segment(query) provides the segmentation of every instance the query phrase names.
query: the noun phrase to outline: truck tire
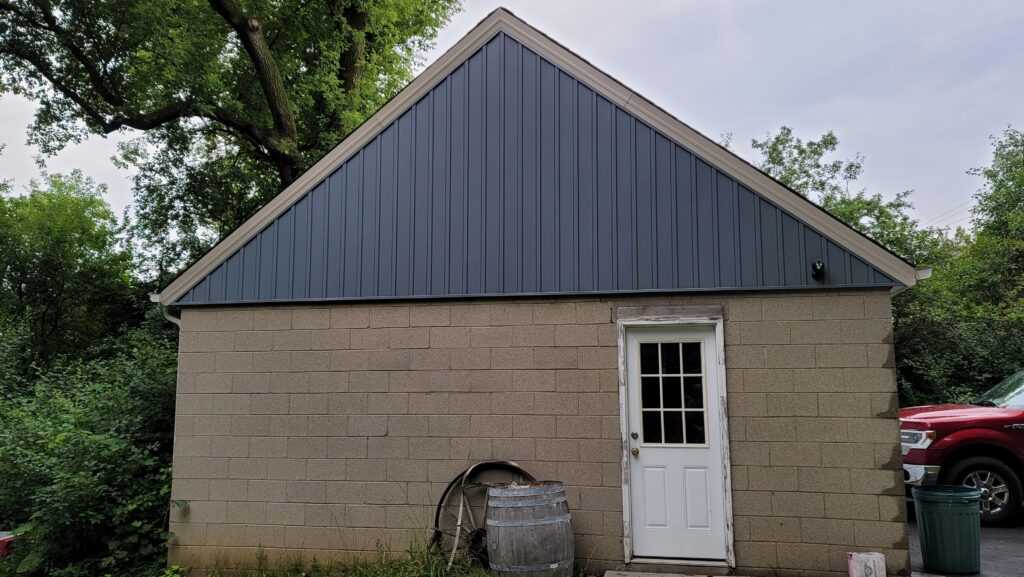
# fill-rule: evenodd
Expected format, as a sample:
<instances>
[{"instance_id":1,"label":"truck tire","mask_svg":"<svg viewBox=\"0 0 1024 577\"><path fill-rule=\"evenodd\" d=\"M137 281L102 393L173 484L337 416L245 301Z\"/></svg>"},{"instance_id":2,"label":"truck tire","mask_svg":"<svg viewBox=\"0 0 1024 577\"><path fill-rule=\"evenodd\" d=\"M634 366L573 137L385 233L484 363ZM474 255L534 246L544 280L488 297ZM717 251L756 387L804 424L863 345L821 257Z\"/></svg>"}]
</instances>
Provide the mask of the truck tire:
<instances>
[{"instance_id":1,"label":"truck tire","mask_svg":"<svg viewBox=\"0 0 1024 577\"><path fill-rule=\"evenodd\" d=\"M999 459L983 456L967 458L953 464L944 478L944 483L967 486L982 489L981 510L981 523L988 525L994 525L1006 523L1015 519L1019 513L1024 495L1020 478L1014 470Z\"/></svg>"}]
</instances>

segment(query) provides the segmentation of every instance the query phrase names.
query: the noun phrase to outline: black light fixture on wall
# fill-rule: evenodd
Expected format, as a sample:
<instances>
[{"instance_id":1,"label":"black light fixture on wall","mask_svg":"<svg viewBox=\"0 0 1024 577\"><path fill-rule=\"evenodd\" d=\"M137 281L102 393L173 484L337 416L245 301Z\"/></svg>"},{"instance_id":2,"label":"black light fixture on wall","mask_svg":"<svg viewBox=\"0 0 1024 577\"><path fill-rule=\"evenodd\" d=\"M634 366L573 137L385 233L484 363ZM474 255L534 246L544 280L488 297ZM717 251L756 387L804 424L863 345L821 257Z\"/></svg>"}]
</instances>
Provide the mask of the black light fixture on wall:
<instances>
[{"instance_id":1,"label":"black light fixture on wall","mask_svg":"<svg viewBox=\"0 0 1024 577\"><path fill-rule=\"evenodd\" d=\"M824 280L825 274L825 264L820 260L815 260L811 265L811 274L812 278L818 281Z\"/></svg>"}]
</instances>

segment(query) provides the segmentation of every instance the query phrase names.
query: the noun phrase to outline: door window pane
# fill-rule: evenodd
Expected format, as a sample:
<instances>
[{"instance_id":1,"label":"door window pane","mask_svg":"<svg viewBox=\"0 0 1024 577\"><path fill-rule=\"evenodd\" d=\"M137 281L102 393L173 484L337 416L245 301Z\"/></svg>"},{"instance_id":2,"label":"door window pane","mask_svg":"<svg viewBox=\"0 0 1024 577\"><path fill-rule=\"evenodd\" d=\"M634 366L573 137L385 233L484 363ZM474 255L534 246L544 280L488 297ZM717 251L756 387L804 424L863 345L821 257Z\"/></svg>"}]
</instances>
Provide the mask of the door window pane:
<instances>
[{"instance_id":1,"label":"door window pane","mask_svg":"<svg viewBox=\"0 0 1024 577\"><path fill-rule=\"evenodd\" d=\"M683 367L684 373L691 374L698 374L702 373L701 353L701 343L690 342L682 344L683 359Z\"/></svg>"},{"instance_id":2,"label":"door window pane","mask_svg":"<svg viewBox=\"0 0 1024 577\"><path fill-rule=\"evenodd\" d=\"M665 443L673 443L680 444L685 442L683 430L683 412L679 411L664 411L664 429Z\"/></svg>"},{"instance_id":3,"label":"door window pane","mask_svg":"<svg viewBox=\"0 0 1024 577\"><path fill-rule=\"evenodd\" d=\"M661 343L661 374L679 374L680 370L680 345L677 343Z\"/></svg>"},{"instance_id":4,"label":"door window pane","mask_svg":"<svg viewBox=\"0 0 1024 577\"><path fill-rule=\"evenodd\" d=\"M641 403L643 409L655 409L660 408L661 404L660 396L659 377L642 377Z\"/></svg>"},{"instance_id":5,"label":"door window pane","mask_svg":"<svg viewBox=\"0 0 1024 577\"><path fill-rule=\"evenodd\" d=\"M685 411L685 418L686 440L687 444L705 444L704 416L703 411Z\"/></svg>"},{"instance_id":6,"label":"door window pane","mask_svg":"<svg viewBox=\"0 0 1024 577\"><path fill-rule=\"evenodd\" d=\"M659 368L658 343L642 343L640 346L640 363L641 373L646 374L659 374Z\"/></svg>"},{"instance_id":7,"label":"door window pane","mask_svg":"<svg viewBox=\"0 0 1024 577\"><path fill-rule=\"evenodd\" d=\"M672 408L682 408L682 394L679 377L662 377L663 403L663 408L669 409Z\"/></svg>"},{"instance_id":8,"label":"door window pane","mask_svg":"<svg viewBox=\"0 0 1024 577\"><path fill-rule=\"evenodd\" d=\"M662 443L661 428L661 411L643 411L643 443Z\"/></svg>"},{"instance_id":9,"label":"door window pane","mask_svg":"<svg viewBox=\"0 0 1024 577\"><path fill-rule=\"evenodd\" d=\"M684 390L685 408L692 409L703 408L703 388L702 377L685 377L684 382Z\"/></svg>"}]
</instances>

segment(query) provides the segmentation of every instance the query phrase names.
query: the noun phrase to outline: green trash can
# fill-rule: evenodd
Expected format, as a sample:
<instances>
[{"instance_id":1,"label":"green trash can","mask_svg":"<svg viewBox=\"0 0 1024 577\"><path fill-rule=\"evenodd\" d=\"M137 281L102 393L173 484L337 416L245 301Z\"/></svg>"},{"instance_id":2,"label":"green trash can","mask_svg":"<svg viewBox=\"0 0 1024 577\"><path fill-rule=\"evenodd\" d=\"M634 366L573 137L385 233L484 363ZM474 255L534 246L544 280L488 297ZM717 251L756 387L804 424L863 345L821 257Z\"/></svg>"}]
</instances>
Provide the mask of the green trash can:
<instances>
[{"instance_id":1,"label":"green trash can","mask_svg":"<svg viewBox=\"0 0 1024 577\"><path fill-rule=\"evenodd\" d=\"M922 556L925 569L930 572L960 574L975 574L980 572L980 490L961 486L938 486L914 487L913 492Z\"/></svg>"}]
</instances>

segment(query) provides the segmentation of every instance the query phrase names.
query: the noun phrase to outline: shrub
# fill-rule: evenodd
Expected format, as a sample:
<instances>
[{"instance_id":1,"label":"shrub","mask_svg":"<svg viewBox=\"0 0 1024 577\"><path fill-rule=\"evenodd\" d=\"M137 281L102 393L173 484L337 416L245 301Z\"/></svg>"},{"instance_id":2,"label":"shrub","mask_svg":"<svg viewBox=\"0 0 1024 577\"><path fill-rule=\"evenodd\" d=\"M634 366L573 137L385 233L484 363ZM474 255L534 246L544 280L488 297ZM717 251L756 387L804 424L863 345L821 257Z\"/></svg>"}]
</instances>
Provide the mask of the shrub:
<instances>
[{"instance_id":1,"label":"shrub","mask_svg":"<svg viewBox=\"0 0 1024 577\"><path fill-rule=\"evenodd\" d=\"M157 575L163 570L169 497L169 470L173 420L175 354L172 342L140 328L116 340L106 354L88 361L61 361L31 380L27 393L0 401L0 526L13 526L19 534L13 555L0 561L0 575L16 573L60 577Z\"/></svg>"}]
</instances>

